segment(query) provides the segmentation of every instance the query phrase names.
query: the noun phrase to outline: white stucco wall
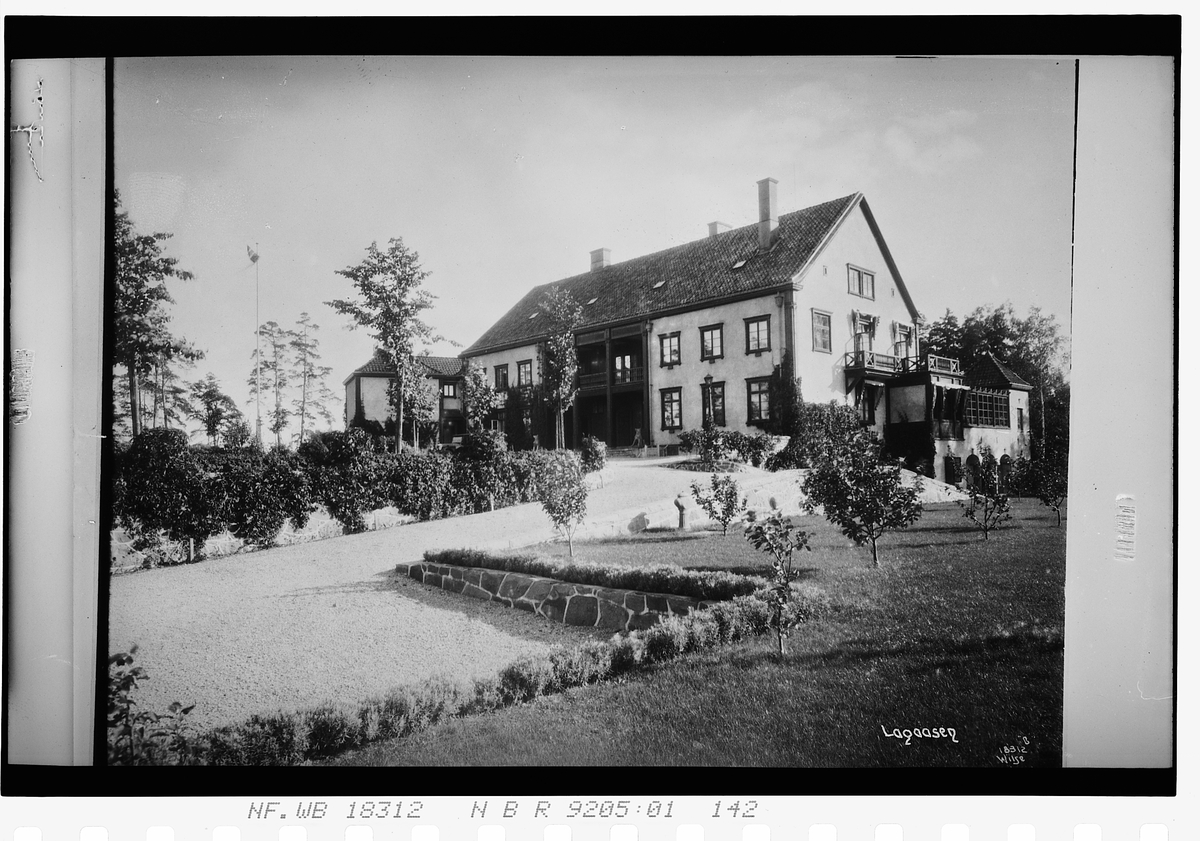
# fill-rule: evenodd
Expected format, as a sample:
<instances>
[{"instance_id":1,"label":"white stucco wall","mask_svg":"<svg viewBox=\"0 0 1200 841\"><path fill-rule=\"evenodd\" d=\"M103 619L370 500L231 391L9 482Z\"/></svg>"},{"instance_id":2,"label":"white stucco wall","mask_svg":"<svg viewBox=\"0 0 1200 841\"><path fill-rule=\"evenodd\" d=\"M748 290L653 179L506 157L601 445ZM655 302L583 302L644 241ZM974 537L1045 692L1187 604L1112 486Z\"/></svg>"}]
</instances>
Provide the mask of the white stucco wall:
<instances>
[{"instance_id":1,"label":"white stucco wall","mask_svg":"<svg viewBox=\"0 0 1200 841\"><path fill-rule=\"evenodd\" d=\"M808 402L852 402L854 395L846 396L844 368L845 354L853 350L852 310L879 317L874 343L874 351L892 355L892 322L901 322L915 328L912 318L861 209L857 207L845 221L812 265L795 279L800 291L795 295L796 373L801 379L803 397ZM852 265L875 274L875 296L874 301L848 292L848 267ZM831 313L831 353L814 350L813 309ZM909 292L914 292L909 278Z\"/></svg>"},{"instance_id":2,"label":"white stucco wall","mask_svg":"<svg viewBox=\"0 0 1200 841\"><path fill-rule=\"evenodd\" d=\"M944 480L944 458L948 455L958 456L964 461L973 452L977 454L980 446L988 445L997 459L1006 454L1015 459L1021 456L1030 457L1030 442L1028 400L1028 391L1010 390L1009 395L1010 427L964 426L964 440L937 440L935 444L935 470L937 479ZM1017 422L1017 409L1023 410L1025 419L1025 433L1019 432Z\"/></svg>"},{"instance_id":3,"label":"white stucco wall","mask_svg":"<svg viewBox=\"0 0 1200 841\"><path fill-rule=\"evenodd\" d=\"M681 387L683 430L700 429L703 414L701 385L705 376L711 374L715 382L725 382L725 428L753 434L758 428L747 424L747 378L770 376L781 359L783 336L783 309L775 303L775 295L771 295L656 319L651 324L648 374L650 381L651 422L656 443L678 443L678 436L661 430L661 404L660 389ZM758 354L746 352L745 318L770 316L770 350ZM723 358L702 361L700 327L723 323ZM662 367L660 335L680 332L680 364L670 368Z\"/></svg>"},{"instance_id":4,"label":"white stucco wall","mask_svg":"<svg viewBox=\"0 0 1200 841\"><path fill-rule=\"evenodd\" d=\"M388 418L395 416L388 403L387 394L388 378L382 377L361 377L359 381L360 392L365 420L376 420L383 424ZM351 401L350 419L354 417L354 405Z\"/></svg>"},{"instance_id":5,"label":"white stucco wall","mask_svg":"<svg viewBox=\"0 0 1200 841\"><path fill-rule=\"evenodd\" d=\"M473 367L486 369L487 382L491 385L495 386L495 377L494 370L497 365L508 365L508 385L514 388L517 384L517 362L527 360L532 360L531 367L534 385L539 384L541 380L541 374L538 356L538 349L536 344L532 344L509 349L470 357L470 361Z\"/></svg>"}]
</instances>

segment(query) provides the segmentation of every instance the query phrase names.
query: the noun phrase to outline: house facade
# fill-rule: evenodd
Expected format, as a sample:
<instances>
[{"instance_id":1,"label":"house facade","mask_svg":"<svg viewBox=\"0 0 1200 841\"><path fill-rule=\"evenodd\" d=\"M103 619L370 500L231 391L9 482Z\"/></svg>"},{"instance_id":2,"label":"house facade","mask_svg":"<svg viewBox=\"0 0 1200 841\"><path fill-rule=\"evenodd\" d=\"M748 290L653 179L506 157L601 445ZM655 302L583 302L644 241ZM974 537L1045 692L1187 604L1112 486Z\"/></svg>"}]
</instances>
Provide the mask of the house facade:
<instances>
[{"instance_id":1,"label":"house facade","mask_svg":"<svg viewBox=\"0 0 1200 841\"><path fill-rule=\"evenodd\" d=\"M583 320L574 335L579 364L578 393L566 417L566 444L575 446L588 433L615 447L678 444L680 431L699 429L707 418L728 429L751 433L775 425L780 409L776 385L784 378L799 378L804 400L854 405L863 423L888 441L890 449L930 476L947 477L947 464L969 456L974 446L1004 440L1003 452L1018 452L1024 435L1012 431L1026 415L1027 394L1016 381L1001 385L994 370L980 375L979 398L965 399L972 387L955 360L921 356L919 342L921 319L864 196L858 193L786 214L779 214L775 179L758 182L758 222L736 228L714 221L703 239L614 264L607 249L592 251L589 272L533 288L461 355L500 388L536 388L541 382L541 348L549 330L539 306L551 288L565 289L583 308ZM1007 407L1009 426L1000 426L1000 403Z\"/></svg>"},{"instance_id":2,"label":"house facade","mask_svg":"<svg viewBox=\"0 0 1200 841\"><path fill-rule=\"evenodd\" d=\"M345 413L347 427L376 423L384 429L395 422L395 413L388 399L388 385L395 377L394 369L384 357L377 353L371 360L353 371L343 382L346 394ZM464 361L456 357L419 356L415 358L425 372L425 377L437 381L439 394L435 443L449 443L454 436L463 434L467 428L462 403L462 385Z\"/></svg>"}]
</instances>

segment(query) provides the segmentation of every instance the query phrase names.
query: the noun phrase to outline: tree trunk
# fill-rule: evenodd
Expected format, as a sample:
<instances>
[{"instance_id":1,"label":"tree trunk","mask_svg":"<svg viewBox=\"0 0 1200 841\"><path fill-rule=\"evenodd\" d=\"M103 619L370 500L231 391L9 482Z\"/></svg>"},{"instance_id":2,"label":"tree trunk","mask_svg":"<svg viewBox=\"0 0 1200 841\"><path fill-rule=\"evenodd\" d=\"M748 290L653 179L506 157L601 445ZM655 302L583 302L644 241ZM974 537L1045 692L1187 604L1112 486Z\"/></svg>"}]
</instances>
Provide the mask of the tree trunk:
<instances>
[{"instance_id":1,"label":"tree trunk","mask_svg":"<svg viewBox=\"0 0 1200 841\"><path fill-rule=\"evenodd\" d=\"M131 433L135 438L140 432L140 410L136 377L136 360L131 352L125 362L128 372L128 379L130 403L130 413Z\"/></svg>"},{"instance_id":2,"label":"tree trunk","mask_svg":"<svg viewBox=\"0 0 1200 841\"><path fill-rule=\"evenodd\" d=\"M871 538L872 546L873 564L875 568L879 568L879 562L877 548L877 542L875 538Z\"/></svg>"},{"instance_id":3,"label":"tree trunk","mask_svg":"<svg viewBox=\"0 0 1200 841\"><path fill-rule=\"evenodd\" d=\"M404 380L402 375L400 374L398 360L395 359L397 372L396 407L397 421L395 445L395 451L398 455L402 450L403 399L404 395Z\"/></svg>"}]
</instances>

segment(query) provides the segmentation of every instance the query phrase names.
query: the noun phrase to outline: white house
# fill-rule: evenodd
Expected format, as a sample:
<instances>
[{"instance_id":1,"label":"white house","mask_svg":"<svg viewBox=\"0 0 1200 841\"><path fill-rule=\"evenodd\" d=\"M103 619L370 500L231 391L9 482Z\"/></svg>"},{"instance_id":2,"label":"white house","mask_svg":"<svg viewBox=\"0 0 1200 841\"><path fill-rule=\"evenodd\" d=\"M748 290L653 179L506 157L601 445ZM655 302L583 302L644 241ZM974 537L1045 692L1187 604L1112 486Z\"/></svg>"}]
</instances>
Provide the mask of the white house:
<instances>
[{"instance_id":1,"label":"white house","mask_svg":"<svg viewBox=\"0 0 1200 841\"><path fill-rule=\"evenodd\" d=\"M965 380L956 360L920 356L920 316L863 194L857 193L783 215L778 210L776 180L758 181L758 222L735 228L713 221L706 237L659 252L613 263L607 249L592 251L590 271L533 288L460 356L485 371L499 388L533 388L541 382L541 345L548 331L539 305L551 288L566 289L583 308L583 321L574 335L580 364L579 392L566 418L567 440L576 444L588 433L615 447L679 443L678 432L699 428L710 413L715 424L749 433L778 419L771 385L784 377L798 377L805 401L847 403L856 406L864 423L886 439L890 448L932 476L947 477L947 458L961 460L982 442L1015 456L1023 445L1028 386L1001 366Z\"/></svg>"}]
</instances>

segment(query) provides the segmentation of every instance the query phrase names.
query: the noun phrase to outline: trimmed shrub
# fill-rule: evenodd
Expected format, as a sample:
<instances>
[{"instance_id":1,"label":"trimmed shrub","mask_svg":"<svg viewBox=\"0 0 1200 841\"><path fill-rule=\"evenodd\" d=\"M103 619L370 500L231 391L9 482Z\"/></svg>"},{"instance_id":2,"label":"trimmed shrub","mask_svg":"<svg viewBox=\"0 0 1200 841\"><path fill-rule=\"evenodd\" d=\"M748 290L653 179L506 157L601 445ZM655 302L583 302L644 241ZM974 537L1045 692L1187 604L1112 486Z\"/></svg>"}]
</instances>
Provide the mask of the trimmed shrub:
<instances>
[{"instance_id":1,"label":"trimmed shrub","mask_svg":"<svg viewBox=\"0 0 1200 841\"><path fill-rule=\"evenodd\" d=\"M388 461L377 453L369 435L360 429L353 428L344 432L334 431L315 433L299 447L298 452L306 464L314 498L324 506L332 517L341 523L346 534L366 531L364 513L384 506L388 500Z\"/></svg>"},{"instance_id":2,"label":"trimmed shrub","mask_svg":"<svg viewBox=\"0 0 1200 841\"><path fill-rule=\"evenodd\" d=\"M707 601L718 601L752 593L764 584L762 579L718 571L696 571L670 565L643 567L612 566L590 562L569 562L530 555L496 555L472 549L428 550L424 555L425 562L523 573L556 579L571 583L685 596Z\"/></svg>"},{"instance_id":3,"label":"trimmed shrub","mask_svg":"<svg viewBox=\"0 0 1200 841\"><path fill-rule=\"evenodd\" d=\"M863 425L852 407L832 402L828 404L803 403L800 409L795 432L782 450L766 458L763 465L766 469L774 471L786 469L811 468L826 463L843 452L846 444Z\"/></svg>"},{"instance_id":4,"label":"trimmed shrub","mask_svg":"<svg viewBox=\"0 0 1200 841\"><path fill-rule=\"evenodd\" d=\"M589 473L600 471L605 467L607 458L607 446L604 442L590 435L584 435L581 442L580 458L584 472Z\"/></svg>"},{"instance_id":5,"label":"trimmed shrub","mask_svg":"<svg viewBox=\"0 0 1200 841\"><path fill-rule=\"evenodd\" d=\"M254 441L251 446L238 450L229 450L209 455L209 464L219 473L225 492L222 519L234 536L258 548L267 548L272 546L285 521L291 520L295 528L302 529L307 522L313 507L308 479L298 458L284 450L277 449L265 454Z\"/></svg>"},{"instance_id":6,"label":"trimmed shrub","mask_svg":"<svg viewBox=\"0 0 1200 841\"><path fill-rule=\"evenodd\" d=\"M644 641L636 633L623 636L619 634L615 636L610 643L612 652L610 674L619 675L633 671L642 663L645 653Z\"/></svg>"},{"instance_id":7,"label":"trimmed shrub","mask_svg":"<svg viewBox=\"0 0 1200 841\"><path fill-rule=\"evenodd\" d=\"M308 729L301 714L279 712L268 715L254 715L245 721L234 726L216 729L207 735L207 764L222 766L288 766L298 764L305 759L308 747L307 737Z\"/></svg>"},{"instance_id":8,"label":"trimmed shrub","mask_svg":"<svg viewBox=\"0 0 1200 841\"><path fill-rule=\"evenodd\" d=\"M208 469L188 443L184 431L176 429L150 429L136 436L121 461L121 481L124 485L118 521L132 539L132 547L139 551L156 548L163 538L180 542L186 547L192 540L199 556L208 537L221 531L225 499L225 490L219 474Z\"/></svg>"},{"instance_id":9,"label":"trimmed shrub","mask_svg":"<svg viewBox=\"0 0 1200 841\"><path fill-rule=\"evenodd\" d=\"M507 667L500 672L497 685L498 696L503 706L532 700L545 693L553 685L554 667L548 658L532 657L525 657Z\"/></svg>"}]
</instances>

